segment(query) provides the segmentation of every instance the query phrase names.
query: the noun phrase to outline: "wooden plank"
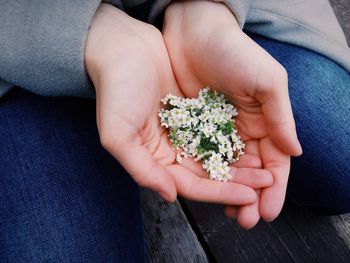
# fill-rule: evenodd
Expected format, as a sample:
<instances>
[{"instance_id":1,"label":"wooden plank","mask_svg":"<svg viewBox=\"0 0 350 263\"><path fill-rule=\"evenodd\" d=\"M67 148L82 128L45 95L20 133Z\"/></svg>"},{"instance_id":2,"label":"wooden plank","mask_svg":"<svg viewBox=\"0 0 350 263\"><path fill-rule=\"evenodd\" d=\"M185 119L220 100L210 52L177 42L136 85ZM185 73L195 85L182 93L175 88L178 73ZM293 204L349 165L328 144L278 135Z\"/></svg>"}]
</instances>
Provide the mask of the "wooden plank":
<instances>
[{"instance_id":1,"label":"wooden plank","mask_svg":"<svg viewBox=\"0 0 350 263\"><path fill-rule=\"evenodd\" d=\"M172 204L165 202L156 194L148 190L141 190L143 205L145 238L148 262L173 263L193 262L204 263L208 262L206 255L196 236L186 218L178 201Z\"/></svg>"},{"instance_id":2,"label":"wooden plank","mask_svg":"<svg viewBox=\"0 0 350 263\"><path fill-rule=\"evenodd\" d=\"M348 45L350 45L350 1L348 0L329 0L329 1L331 4L339 22L342 27L347 39Z\"/></svg>"},{"instance_id":3,"label":"wooden plank","mask_svg":"<svg viewBox=\"0 0 350 263\"><path fill-rule=\"evenodd\" d=\"M204 242L217 262L233 262L237 263L244 262L311 262L350 262L350 251L348 245L338 233L330 217L324 217L313 215L305 209L296 207L291 204L287 204L284 208L280 216L272 223L259 222L257 226L251 230L247 231L241 228L235 221L227 219L224 215L222 206L207 204L202 204L181 200L191 218L197 225L196 231L204 237ZM341 227L348 227L344 222ZM339 229L341 224L337 221Z\"/></svg>"},{"instance_id":4,"label":"wooden plank","mask_svg":"<svg viewBox=\"0 0 350 263\"><path fill-rule=\"evenodd\" d=\"M268 224L260 222L256 227L249 231L240 228L236 222L225 217L223 213L223 207L218 205L208 204L202 204L181 200L192 219L198 226L198 230L203 237L211 253L217 262L242 262L246 263L263 262L288 262L295 262L294 257L283 245Z\"/></svg>"},{"instance_id":5,"label":"wooden plank","mask_svg":"<svg viewBox=\"0 0 350 263\"><path fill-rule=\"evenodd\" d=\"M337 231L338 236L344 240L350 250L350 214L345 214L347 215L341 215L332 217L331 220L333 225Z\"/></svg>"},{"instance_id":6,"label":"wooden plank","mask_svg":"<svg viewBox=\"0 0 350 263\"><path fill-rule=\"evenodd\" d=\"M347 222L345 223L340 221L336 221L337 229L334 224L335 222L333 218L337 218L334 216L318 216L310 212L306 209L299 208L290 204L289 203L287 211L282 216L289 224L299 236L302 241L311 249L318 262L350 262L350 250L348 245L340 235L337 228L342 229L347 228Z\"/></svg>"}]
</instances>

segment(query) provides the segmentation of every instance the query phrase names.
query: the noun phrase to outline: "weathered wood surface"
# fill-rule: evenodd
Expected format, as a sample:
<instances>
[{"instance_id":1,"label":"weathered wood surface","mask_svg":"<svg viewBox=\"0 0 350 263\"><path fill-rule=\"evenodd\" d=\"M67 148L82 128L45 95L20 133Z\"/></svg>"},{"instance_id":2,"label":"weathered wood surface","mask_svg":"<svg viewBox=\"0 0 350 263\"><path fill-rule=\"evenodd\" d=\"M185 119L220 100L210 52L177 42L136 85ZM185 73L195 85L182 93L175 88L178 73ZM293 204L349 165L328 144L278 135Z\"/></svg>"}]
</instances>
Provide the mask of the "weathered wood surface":
<instances>
[{"instance_id":1,"label":"weathered wood surface","mask_svg":"<svg viewBox=\"0 0 350 263\"><path fill-rule=\"evenodd\" d=\"M348 246L350 249L350 214L346 214L346 215L331 217L331 219L333 226L337 229L337 233L344 241Z\"/></svg>"},{"instance_id":2,"label":"weathered wood surface","mask_svg":"<svg viewBox=\"0 0 350 263\"><path fill-rule=\"evenodd\" d=\"M188 201L182 200L183 205L189 216L191 221L195 223L196 232L203 237L204 244L210 249L207 252L214 261L228 263L232 262L239 263L245 263L266 262L270 263L289 262L350 262L350 249L349 244L350 238L346 233L350 233L349 220L349 216L339 217L341 216L331 217L317 216L302 208L296 207L291 204L286 204L280 216L273 223L267 223L260 221L256 227L248 231L241 228L236 222L225 217L223 213L223 207L218 205L206 204L201 204Z\"/></svg>"},{"instance_id":3,"label":"weathered wood surface","mask_svg":"<svg viewBox=\"0 0 350 263\"><path fill-rule=\"evenodd\" d=\"M338 19L338 20L342 27L345 33L347 40L349 46L350 44L350 0L329 0Z\"/></svg>"},{"instance_id":4,"label":"weathered wood surface","mask_svg":"<svg viewBox=\"0 0 350 263\"><path fill-rule=\"evenodd\" d=\"M142 190L142 197L144 213L144 226L146 246L149 262L170 263L193 263L202 263L208 262L206 255L196 236L188 222L184 214L178 201L172 204L166 203L156 194L148 190Z\"/></svg>"}]
</instances>

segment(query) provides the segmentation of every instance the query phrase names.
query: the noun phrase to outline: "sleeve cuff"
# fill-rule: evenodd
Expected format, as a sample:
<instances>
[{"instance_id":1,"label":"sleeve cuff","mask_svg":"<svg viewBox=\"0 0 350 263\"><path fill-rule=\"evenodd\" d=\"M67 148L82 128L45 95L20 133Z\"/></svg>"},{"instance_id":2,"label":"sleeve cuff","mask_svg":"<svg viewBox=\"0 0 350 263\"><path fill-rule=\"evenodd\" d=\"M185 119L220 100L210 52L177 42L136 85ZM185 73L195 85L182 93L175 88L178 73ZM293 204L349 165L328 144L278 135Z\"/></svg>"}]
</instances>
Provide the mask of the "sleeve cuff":
<instances>
[{"instance_id":1,"label":"sleeve cuff","mask_svg":"<svg viewBox=\"0 0 350 263\"><path fill-rule=\"evenodd\" d=\"M250 0L211 0L209 1L217 2L221 2L225 4L231 11L234 15L236 19L239 24L240 28L243 28L248 12L250 4ZM166 6L170 4L172 0L155 0L155 1L151 9L151 11L149 17L149 21L152 22L156 21L156 18L165 10Z\"/></svg>"}]
</instances>

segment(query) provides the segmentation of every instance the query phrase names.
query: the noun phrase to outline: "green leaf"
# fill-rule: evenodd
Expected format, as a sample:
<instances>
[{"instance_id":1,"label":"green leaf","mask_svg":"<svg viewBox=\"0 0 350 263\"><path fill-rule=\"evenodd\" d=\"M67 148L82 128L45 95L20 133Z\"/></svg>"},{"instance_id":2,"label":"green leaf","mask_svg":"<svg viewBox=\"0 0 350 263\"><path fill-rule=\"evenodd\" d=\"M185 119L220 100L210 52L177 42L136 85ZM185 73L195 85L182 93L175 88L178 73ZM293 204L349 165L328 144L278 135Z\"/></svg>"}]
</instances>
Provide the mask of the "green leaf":
<instances>
[{"instance_id":1,"label":"green leaf","mask_svg":"<svg viewBox=\"0 0 350 263\"><path fill-rule=\"evenodd\" d=\"M213 142L210 141L210 138L205 137L201 137L201 139L199 145L198 144L197 149L199 154L204 154L206 152L213 151L217 153L218 151L219 153L219 148L217 144Z\"/></svg>"},{"instance_id":2,"label":"green leaf","mask_svg":"<svg viewBox=\"0 0 350 263\"><path fill-rule=\"evenodd\" d=\"M232 121L229 121L220 126L219 130L221 130L223 134L224 135L231 134L233 131L235 127Z\"/></svg>"}]
</instances>

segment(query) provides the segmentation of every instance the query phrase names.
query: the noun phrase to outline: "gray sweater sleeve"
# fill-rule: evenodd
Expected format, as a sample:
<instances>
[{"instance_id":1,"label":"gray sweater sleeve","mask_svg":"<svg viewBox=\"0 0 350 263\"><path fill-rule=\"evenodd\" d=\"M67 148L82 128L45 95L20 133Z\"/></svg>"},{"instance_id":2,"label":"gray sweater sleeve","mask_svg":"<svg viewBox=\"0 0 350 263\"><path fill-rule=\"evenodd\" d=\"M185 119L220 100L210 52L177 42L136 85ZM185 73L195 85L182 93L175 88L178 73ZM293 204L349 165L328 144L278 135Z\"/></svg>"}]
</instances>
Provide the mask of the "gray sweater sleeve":
<instances>
[{"instance_id":1,"label":"gray sweater sleeve","mask_svg":"<svg viewBox=\"0 0 350 263\"><path fill-rule=\"evenodd\" d=\"M217 2L223 2L231 11L235 16L241 28L243 28L248 12L250 3L250 0L212 0L210 1ZM150 12L149 19L150 22L154 22L157 17L173 0L155 0L153 4ZM123 0L126 1L130 2L135 5L141 0Z\"/></svg>"},{"instance_id":2,"label":"gray sweater sleeve","mask_svg":"<svg viewBox=\"0 0 350 263\"><path fill-rule=\"evenodd\" d=\"M328 0L286 0L282 1L278 0L210 0L217 2L223 2L232 12L235 16L241 28L243 28L247 31L265 36L269 38L303 47L321 54L338 63L350 73L350 49L346 42L345 36L333 12ZM149 18L151 22L161 13L172 0L155 0L151 10ZM135 3L143 0L127 0Z\"/></svg>"},{"instance_id":3,"label":"gray sweater sleeve","mask_svg":"<svg viewBox=\"0 0 350 263\"><path fill-rule=\"evenodd\" d=\"M9 89L10 83L24 88L37 94L48 95L66 95L88 97L94 96L94 91L85 70L84 63L84 50L87 33L93 17L100 3L100 0L61 0L57 1L27 0L0 0L0 95Z\"/></svg>"},{"instance_id":4,"label":"gray sweater sleeve","mask_svg":"<svg viewBox=\"0 0 350 263\"><path fill-rule=\"evenodd\" d=\"M269 38L303 47L321 54L338 63L350 73L350 49L347 44L345 36L330 5L329 0L287 0L283 1L271 0L251 0L251 3L244 27L247 31L259 34Z\"/></svg>"},{"instance_id":5,"label":"gray sweater sleeve","mask_svg":"<svg viewBox=\"0 0 350 263\"><path fill-rule=\"evenodd\" d=\"M235 16L235 17L241 28L244 26L249 9L251 0L214 0L212 1L219 2L223 2L231 11Z\"/></svg>"}]
</instances>

